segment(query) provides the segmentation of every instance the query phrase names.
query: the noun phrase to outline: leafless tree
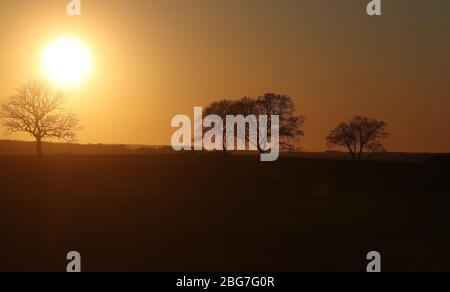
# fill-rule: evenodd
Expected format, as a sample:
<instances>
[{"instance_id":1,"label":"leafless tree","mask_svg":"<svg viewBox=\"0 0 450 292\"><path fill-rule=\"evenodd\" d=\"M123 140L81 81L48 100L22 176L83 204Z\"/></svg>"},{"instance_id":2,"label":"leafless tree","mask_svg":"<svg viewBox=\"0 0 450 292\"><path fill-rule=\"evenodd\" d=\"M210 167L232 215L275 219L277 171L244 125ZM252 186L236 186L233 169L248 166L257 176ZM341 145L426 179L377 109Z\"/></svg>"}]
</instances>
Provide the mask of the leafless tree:
<instances>
[{"instance_id":1,"label":"leafless tree","mask_svg":"<svg viewBox=\"0 0 450 292\"><path fill-rule=\"evenodd\" d=\"M296 115L296 107L291 97L284 95L280 95L273 93L268 93L256 99L256 106L258 115L266 115L269 117L272 115L279 115L279 120L280 150L286 150L293 151L298 148L298 139L304 136L303 127L306 119L300 115ZM270 118L268 128L271 129Z\"/></svg>"},{"instance_id":2,"label":"leafless tree","mask_svg":"<svg viewBox=\"0 0 450 292\"><path fill-rule=\"evenodd\" d=\"M390 135L386 131L386 123L378 120L357 116L348 122L342 123L331 132L327 139L328 145L329 147L338 146L342 146L348 149L353 160L360 160L365 151L370 151L376 153L384 152L386 151L380 139L386 138Z\"/></svg>"},{"instance_id":3,"label":"leafless tree","mask_svg":"<svg viewBox=\"0 0 450 292\"><path fill-rule=\"evenodd\" d=\"M245 117L252 115L258 117L261 115L266 115L269 117L268 122L268 129L271 129L270 118L271 115L278 115L280 119L280 146L281 150L293 150L297 149L297 139L304 135L302 128L305 120L303 116L295 116L295 105L290 97L270 93L262 96L256 99L249 97L245 97L235 101L225 100L213 103L205 109L204 114L207 115L214 114L220 116L224 121L227 115L231 115L236 116L241 115ZM253 127L259 130L258 125L252 125L246 124L246 142L258 141L257 137L251 137L249 129ZM224 146L226 146L226 137L229 133L230 129L224 128ZM258 143L256 145L260 152L264 152ZM233 131L236 135L238 131ZM270 139L270 133L268 133L269 137Z\"/></svg>"},{"instance_id":4,"label":"leafless tree","mask_svg":"<svg viewBox=\"0 0 450 292\"><path fill-rule=\"evenodd\" d=\"M234 114L236 107L236 103L235 101L225 100L221 100L223 101L214 102L211 104L206 108L205 109L203 114L206 116L211 115L216 115L222 118L223 122L224 120L225 122L227 115L234 115ZM223 151L225 155L227 153L226 140L227 135L228 137L227 129L226 127L223 127ZM208 129L203 128L203 130L205 133Z\"/></svg>"},{"instance_id":5,"label":"leafless tree","mask_svg":"<svg viewBox=\"0 0 450 292\"><path fill-rule=\"evenodd\" d=\"M36 141L36 150L38 155L42 156L42 141L45 139L59 139L70 143L76 141L76 133L81 130L79 123L79 119L71 112L64 109L65 98L62 93L54 90L47 84L41 81L32 81L21 86L17 89L17 93L0 106L0 117L3 121L3 124L6 128L8 134L19 132L24 132L34 137Z\"/></svg>"}]
</instances>

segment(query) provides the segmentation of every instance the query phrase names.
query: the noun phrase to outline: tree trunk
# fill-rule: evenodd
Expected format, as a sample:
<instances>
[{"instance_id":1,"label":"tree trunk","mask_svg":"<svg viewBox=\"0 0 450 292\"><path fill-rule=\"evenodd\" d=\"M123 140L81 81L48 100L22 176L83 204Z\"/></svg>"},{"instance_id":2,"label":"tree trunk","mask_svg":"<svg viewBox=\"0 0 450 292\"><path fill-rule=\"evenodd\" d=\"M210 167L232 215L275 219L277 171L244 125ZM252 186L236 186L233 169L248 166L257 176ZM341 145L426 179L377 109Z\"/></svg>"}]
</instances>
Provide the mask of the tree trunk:
<instances>
[{"instance_id":1,"label":"tree trunk","mask_svg":"<svg viewBox=\"0 0 450 292\"><path fill-rule=\"evenodd\" d=\"M360 148L358 156L358 161L360 161L362 157L364 151L365 145L361 145Z\"/></svg>"},{"instance_id":2,"label":"tree trunk","mask_svg":"<svg viewBox=\"0 0 450 292\"><path fill-rule=\"evenodd\" d=\"M42 139L40 138L36 138L36 148L37 154L39 157L43 156L42 145Z\"/></svg>"},{"instance_id":3,"label":"tree trunk","mask_svg":"<svg viewBox=\"0 0 450 292\"><path fill-rule=\"evenodd\" d=\"M355 161L355 154L351 147L349 145L348 148L353 161Z\"/></svg>"},{"instance_id":4,"label":"tree trunk","mask_svg":"<svg viewBox=\"0 0 450 292\"><path fill-rule=\"evenodd\" d=\"M358 155L358 161L360 161L362 156L362 152L363 154L362 150L361 150Z\"/></svg>"}]
</instances>

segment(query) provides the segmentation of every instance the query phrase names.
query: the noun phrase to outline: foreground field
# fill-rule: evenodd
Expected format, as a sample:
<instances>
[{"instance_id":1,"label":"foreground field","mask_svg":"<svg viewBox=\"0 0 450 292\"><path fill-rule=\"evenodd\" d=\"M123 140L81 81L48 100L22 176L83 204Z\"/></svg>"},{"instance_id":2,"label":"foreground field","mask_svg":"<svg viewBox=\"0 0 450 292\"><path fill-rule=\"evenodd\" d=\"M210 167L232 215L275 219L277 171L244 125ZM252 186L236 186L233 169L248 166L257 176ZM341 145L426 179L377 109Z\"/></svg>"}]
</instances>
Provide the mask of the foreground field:
<instances>
[{"instance_id":1,"label":"foreground field","mask_svg":"<svg viewBox=\"0 0 450 292\"><path fill-rule=\"evenodd\" d=\"M0 157L0 271L65 271L67 251L80 251L84 271L357 271L365 271L367 252L374 250L382 253L384 271L450 271L450 194L449 169L444 165L378 162L353 163L349 161L326 161L290 158L273 163L260 163L255 157L234 157L182 155L155 156L59 156L41 158L29 157Z\"/></svg>"}]
</instances>

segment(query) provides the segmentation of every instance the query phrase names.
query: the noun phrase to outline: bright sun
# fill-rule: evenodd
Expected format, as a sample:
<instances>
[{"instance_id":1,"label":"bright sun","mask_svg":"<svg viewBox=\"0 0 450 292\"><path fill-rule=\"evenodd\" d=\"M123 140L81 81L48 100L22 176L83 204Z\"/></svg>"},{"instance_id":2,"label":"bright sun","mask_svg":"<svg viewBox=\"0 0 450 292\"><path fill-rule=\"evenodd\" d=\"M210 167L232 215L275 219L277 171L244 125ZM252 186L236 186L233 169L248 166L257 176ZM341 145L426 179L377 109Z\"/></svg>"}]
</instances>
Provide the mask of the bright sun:
<instances>
[{"instance_id":1,"label":"bright sun","mask_svg":"<svg viewBox=\"0 0 450 292\"><path fill-rule=\"evenodd\" d=\"M68 37L63 37L55 40L47 45L43 52L42 59L42 69L45 76L49 81L60 87L76 87L88 78L92 70L92 59L90 51L84 43L76 38Z\"/></svg>"}]
</instances>

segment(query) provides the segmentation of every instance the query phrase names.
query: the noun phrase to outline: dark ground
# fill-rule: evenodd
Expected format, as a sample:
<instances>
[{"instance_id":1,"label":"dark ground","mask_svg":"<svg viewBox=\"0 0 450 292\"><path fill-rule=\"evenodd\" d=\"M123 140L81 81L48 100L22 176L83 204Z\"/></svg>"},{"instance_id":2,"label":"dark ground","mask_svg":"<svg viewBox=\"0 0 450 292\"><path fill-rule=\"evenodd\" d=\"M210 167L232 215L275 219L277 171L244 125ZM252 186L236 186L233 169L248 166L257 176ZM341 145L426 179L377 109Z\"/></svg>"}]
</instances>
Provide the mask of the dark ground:
<instances>
[{"instance_id":1,"label":"dark ground","mask_svg":"<svg viewBox=\"0 0 450 292\"><path fill-rule=\"evenodd\" d=\"M350 161L316 160L286 158L274 163L261 163L254 157L233 157L185 155L162 155L158 156L51 156L40 159L35 157L0 157L0 271L65 271L67 251L81 251L83 271L260 271L365 271L367 253L372 250L381 251L383 271L450 271L450 172L447 164L382 162L354 163Z\"/></svg>"}]
</instances>

